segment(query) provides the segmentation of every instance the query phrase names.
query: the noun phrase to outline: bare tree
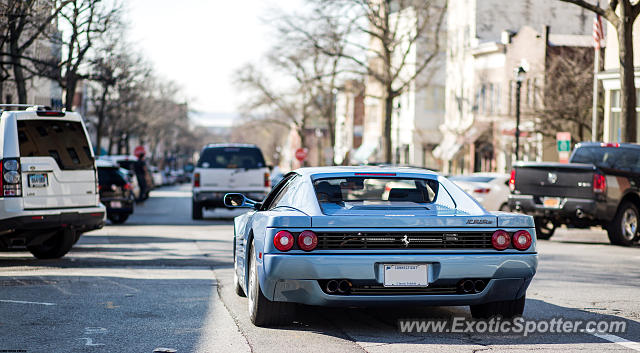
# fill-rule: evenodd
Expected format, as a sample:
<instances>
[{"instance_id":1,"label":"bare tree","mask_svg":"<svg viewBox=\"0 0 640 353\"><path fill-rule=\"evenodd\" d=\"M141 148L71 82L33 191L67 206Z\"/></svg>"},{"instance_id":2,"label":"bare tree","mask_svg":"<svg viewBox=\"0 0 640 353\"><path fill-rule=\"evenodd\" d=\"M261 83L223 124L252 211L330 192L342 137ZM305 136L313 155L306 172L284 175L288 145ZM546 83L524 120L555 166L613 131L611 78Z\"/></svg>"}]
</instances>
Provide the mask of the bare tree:
<instances>
[{"instance_id":1,"label":"bare tree","mask_svg":"<svg viewBox=\"0 0 640 353\"><path fill-rule=\"evenodd\" d=\"M379 85L379 91L384 113L382 136L385 162L392 162L391 139L391 127L394 99L408 89L412 83L432 66L436 65L441 52L442 31L444 26L447 2L442 0L312 0L316 5L317 11L332 18L337 22L346 22L355 24L356 33L346 43L346 50L339 52L327 46L321 40L310 33L306 38L328 55L344 57L359 68L359 73L369 78L369 82ZM364 35L369 38L369 43L365 45L361 39ZM411 55L417 50L417 46L421 46L420 55Z\"/></svg>"},{"instance_id":2,"label":"bare tree","mask_svg":"<svg viewBox=\"0 0 640 353\"><path fill-rule=\"evenodd\" d=\"M593 50L588 48L553 47L549 49L544 87L536 87L535 91L541 93L542 99L539 105L528 112L536 121L536 131L555 139L556 133L560 131L570 131L574 142L585 141L585 133L591 133L591 95L593 84L593 56L588 54Z\"/></svg>"},{"instance_id":3,"label":"bare tree","mask_svg":"<svg viewBox=\"0 0 640 353\"><path fill-rule=\"evenodd\" d=\"M85 67L91 50L97 38L115 27L119 22L120 6L114 2L103 0L71 0L60 12L60 18L64 23L64 27L68 27L68 32L59 39L64 49L64 58L57 66L55 72L56 78L65 90L65 107L70 110L73 106L73 99L79 81L88 77L87 73L82 71Z\"/></svg>"},{"instance_id":4,"label":"bare tree","mask_svg":"<svg viewBox=\"0 0 640 353\"><path fill-rule=\"evenodd\" d=\"M28 53L39 39L44 39L46 35L56 35L55 20L63 8L69 4L70 0L60 1L41 2L36 0L7 0L0 3L1 16L6 18L5 28L6 32L4 39L7 51L6 55L11 65L19 103L27 104L27 87L28 73L37 75L44 74L32 65L48 58L38 57L38 52Z\"/></svg>"},{"instance_id":5,"label":"bare tree","mask_svg":"<svg viewBox=\"0 0 640 353\"><path fill-rule=\"evenodd\" d=\"M603 17L612 24L616 30L619 48L620 75L621 91L621 113L622 117L620 126L623 133L622 137L623 141L629 142L633 142L637 141L637 135L636 94L634 78L634 65L633 60L634 56L633 39L633 25L640 12L640 2L629 0L609 0L608 3L604 8L584 0L559 0L574 4L594 12Z\"/></svg>"},{"instance_id":6,"label":"bare tree","mask_svg":"<svg viewBox=\"0 0 640 353\"><path fill-rule=\"evenodd\" d=\"M311 118L316 114L314 96L310 85L301 84L309 81L308 75L299 63L302 58L290 57L279 63L283 66L285 62L298 62L288 67L294 71L293 75L295 80L299 84L286 88L276 88L267 78L265 73L259 70L253 64L247 64L236 71L236 85L240 89L250 93L249 101L242 108L242 113L247 120L256 120L267 123L276 124L288 130L294 128L303 146L305 145L305 136L304 132Z\"/></svg>"}]
</instances>

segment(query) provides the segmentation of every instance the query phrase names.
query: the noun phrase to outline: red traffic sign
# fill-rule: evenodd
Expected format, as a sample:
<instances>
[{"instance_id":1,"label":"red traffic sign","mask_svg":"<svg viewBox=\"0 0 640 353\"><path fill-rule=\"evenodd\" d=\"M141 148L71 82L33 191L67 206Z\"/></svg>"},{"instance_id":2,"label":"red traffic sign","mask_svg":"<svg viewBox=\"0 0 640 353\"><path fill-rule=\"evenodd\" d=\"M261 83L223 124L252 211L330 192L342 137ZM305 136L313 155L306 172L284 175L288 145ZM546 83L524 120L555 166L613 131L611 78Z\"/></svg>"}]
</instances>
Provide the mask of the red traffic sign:
<instances>
[{"instance_id":1,"label":"red traffic sign","mask_svg":"<svg viewBox=\"0 0 640 353\"><path fill-rule=\"evenodd\" d=\"M306 158L308 154L308 150L305 148L298 148L295 152L295 156L297 160L301 162L306 159Z\"/></svg>"},{"instance_id":2,"label":"red traffic sign","mask_svg":"<svg viewBox=\"0 0 640 353\"><path fill-rule=\"evenodd\" d=\"M134 151L134 155L139 157L141 155L146 154L146 150L145 147L140 145L140 146L135 147Z\"/></svg>"}]
</instances>

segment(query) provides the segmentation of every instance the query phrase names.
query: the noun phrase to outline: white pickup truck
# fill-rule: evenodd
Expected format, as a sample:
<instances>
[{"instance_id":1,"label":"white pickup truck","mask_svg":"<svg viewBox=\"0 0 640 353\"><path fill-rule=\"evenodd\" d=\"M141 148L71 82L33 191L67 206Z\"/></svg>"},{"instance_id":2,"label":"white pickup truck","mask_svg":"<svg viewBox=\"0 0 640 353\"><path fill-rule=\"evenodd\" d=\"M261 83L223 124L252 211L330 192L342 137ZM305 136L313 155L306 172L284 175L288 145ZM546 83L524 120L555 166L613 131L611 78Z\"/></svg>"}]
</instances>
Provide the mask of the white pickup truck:
<instances>
[{"instance_id":1,"label":"white pickup truck","mask_svg":"<svg viewBox=\"0 0 640 353\"><path fill-rule=\"evenodd\" d=\"M210 209L225 207L223 201L225 193L242 193L253 200L263 200L271 188L269 168L265 163L262 153L257 146L248 144L211 144L204 147L202 151L193 175L192 219L202 219L204 208Z\"/></svg>"}]
</instances>

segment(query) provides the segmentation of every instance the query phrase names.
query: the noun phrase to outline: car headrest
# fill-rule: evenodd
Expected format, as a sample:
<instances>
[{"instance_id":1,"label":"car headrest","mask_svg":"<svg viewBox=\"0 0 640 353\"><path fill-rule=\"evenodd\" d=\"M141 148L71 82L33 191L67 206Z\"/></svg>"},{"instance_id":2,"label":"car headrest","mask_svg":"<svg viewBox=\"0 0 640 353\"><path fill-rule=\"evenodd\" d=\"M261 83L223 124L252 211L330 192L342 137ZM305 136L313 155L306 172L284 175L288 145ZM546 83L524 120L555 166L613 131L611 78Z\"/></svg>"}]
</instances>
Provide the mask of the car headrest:
<instances>
[{"instance_id":1,"label":"car headrest","mask_svg":"<svg viewBox=\"0 0 640 353\"><path fill-rule=\"evenodd\" d=\"M411 202L422 203L426 202L423 194L420 190L408 188L392 188L389 192L388 201L406 201Z\"/></svg>"},{"instance_id":2,"label":"car headrest","mask_svg":"<svg viewBox=\"0 0 640 353\"><path fill-rule=\"evenodd\" d=\"M337 185L333 185L326 181L320 181L316 186L316 191L319 202L342 202L342 193L340 187Z\"/></svg>"}]
</instances>

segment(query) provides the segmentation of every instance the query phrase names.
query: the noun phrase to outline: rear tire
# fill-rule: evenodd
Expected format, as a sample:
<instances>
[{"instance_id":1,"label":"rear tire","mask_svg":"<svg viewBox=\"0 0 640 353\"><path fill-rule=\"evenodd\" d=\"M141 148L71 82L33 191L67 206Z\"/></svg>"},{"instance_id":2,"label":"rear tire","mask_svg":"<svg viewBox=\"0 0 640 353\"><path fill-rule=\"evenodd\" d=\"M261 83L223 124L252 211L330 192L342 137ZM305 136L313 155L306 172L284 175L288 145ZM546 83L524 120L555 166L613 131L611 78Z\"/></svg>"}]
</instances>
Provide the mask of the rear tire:
<instances>
[{"instance_id":1,"label":"rear tire","mask_svg":"<svg viewBox=\"0 0 640 353\"><path fill-rule=\"evenodd\" d=\"M546 240L550 239L553 235L556 229L556 227L554 223L547 219L539 217L535 217L534 219L536 234L536 238L539 239Z\"/></svg>"},{"instance_id":2,"label":"rear tire","mask_svg":"<svg viewBox=\"0 0 640 353\"><path fill-rule=\"evenodd\" d=\"M125 223L129 216L128 214L111 214L113 215L108 215L108 219L114 224L121 224Z\"/></svg>"},{"instance_id":3,"label":"rear tire","mask_svg":"<svg viewBox=\"0 0 640 353\"><path fill-rule=\"evenodd\" d=\"M199 220L203 218L203 211L202 207L199 203L195 202L192 202L192 219L197 220Z\"/></svg>"},{"instance_id":4,"label":"rear tire","mask_svg":"<svg viewBox=\"0 0 640 353\"><path fill-rule=\"evenodd\" d=\"M62 229L55 234L55 235L48 239L43 244L27 247L27 248L37 259L54 259L62 257L68 253L76 241L76 232L69 229Z\"/></svg>"},{"instance_id":5,"label":"rear tire","mask_svg":"<svg viewBox=\"0 0 640 353\"><path fill-rule=\"evenodd\" d=\"M254 247L252 242L249 254L249 284L247 290L249 313L251 322L256 326L267 327L277 325L285 325L291 322L295 312L295 304L283 302L277 302L268 300L263 294L259 283L258 272Z\"/></svg>"},{"instance_id":6,"label":"rear tire","mask_svg":"<svg viewBox=\"0 0 640 353\"><path fill-rule=\"evenodd\" d=\"M509 319L523 315L525 304L525 295L520 298L515 300L501 301L469 306L473 318L480 319L488 319L495 316L501 316L502 318Z\"/></svg>"},{"instance_id":7,"label":"rear tire","mask_svg":"<svg viewBox=\"0 0 640 353\"><path fill-rule=\"evenodd\" d=\"M640 217L640 213L634 203L626 201L620 206L616 215L607 230L608 236L611 243L615 245L632 246L639 236L638 229L638 224Z\"/></svg>"}]
</instances>

